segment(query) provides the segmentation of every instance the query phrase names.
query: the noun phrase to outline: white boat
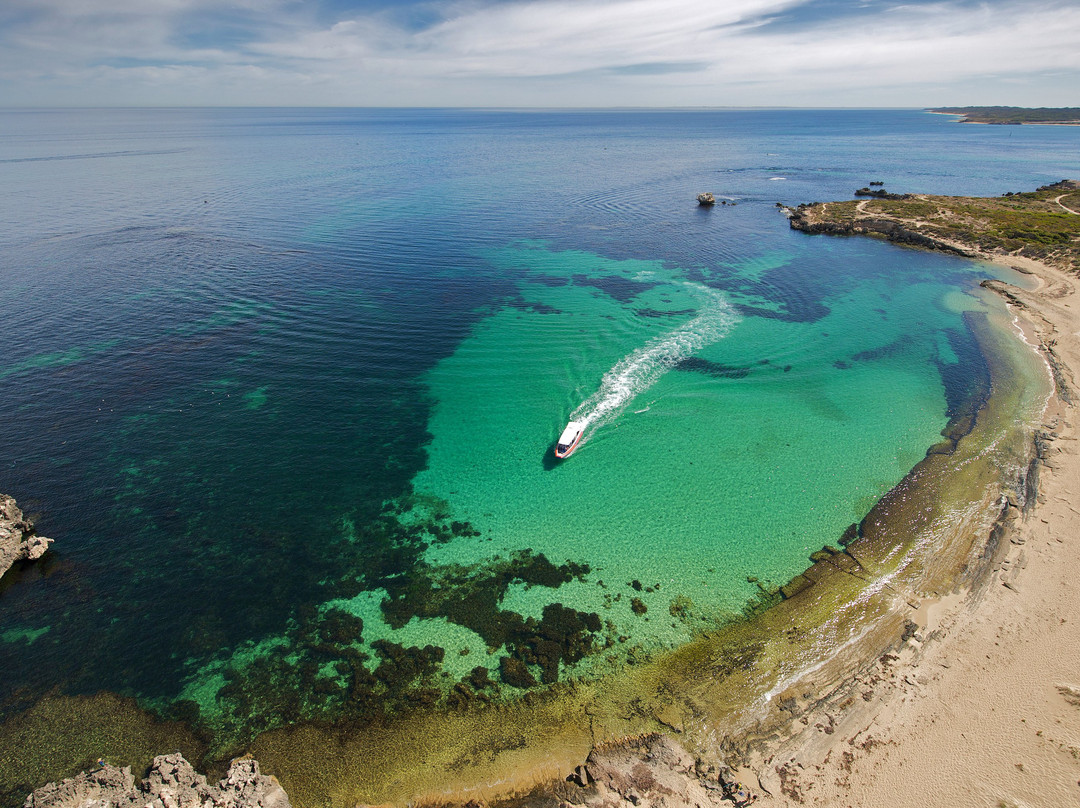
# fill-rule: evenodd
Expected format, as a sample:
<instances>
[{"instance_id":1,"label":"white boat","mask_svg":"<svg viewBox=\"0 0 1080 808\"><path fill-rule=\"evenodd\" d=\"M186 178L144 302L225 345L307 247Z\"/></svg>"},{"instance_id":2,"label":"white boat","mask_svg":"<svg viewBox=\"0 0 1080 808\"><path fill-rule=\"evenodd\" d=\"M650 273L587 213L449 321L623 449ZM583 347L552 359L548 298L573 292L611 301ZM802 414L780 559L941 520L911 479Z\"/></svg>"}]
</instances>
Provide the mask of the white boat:
<instances>
[{"instance_id":1,"label":"white boat","mask_svg":"<svg viewBox=\"0 0 1080 808\"><path fill-rule=\"evenodd\" d=\"M557 441L554 454L556 458L563 459L571 455L580 443L586 424L582 421L570 421Z\"/></svg>"}]
</instances>

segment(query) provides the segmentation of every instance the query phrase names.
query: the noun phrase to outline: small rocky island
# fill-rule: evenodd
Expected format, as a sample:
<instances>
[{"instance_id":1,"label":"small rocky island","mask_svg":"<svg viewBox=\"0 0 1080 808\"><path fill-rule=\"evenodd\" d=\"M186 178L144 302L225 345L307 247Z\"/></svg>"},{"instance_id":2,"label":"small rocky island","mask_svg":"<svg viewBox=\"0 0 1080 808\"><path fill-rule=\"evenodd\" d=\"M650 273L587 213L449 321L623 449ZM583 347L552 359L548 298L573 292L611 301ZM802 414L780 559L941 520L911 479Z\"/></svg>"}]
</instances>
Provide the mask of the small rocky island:
<instances>
[{"instance_id":1,"label":"small rocky island","mask_svg":"<svg viewBox=\"0 0 1080 808\"><path fill-rule=\"evenodd\" d=\"M33 523L24 517L23 513L16 503L15 498L0 493L0 577L14 564L22 560L36 560L44 554L53 540L36 535Z\"/></svg>"},{"instance_id":2,"label":"small rocky island","mask_svg":"<svg viewBox=\"0 0 1080 808\"><path fill-rule=\"evenodd\" d=\"M878 196L858 201L801 204L793 208L777 203L789 218L791 227L804 232L840 235L868 235L897 243L976 257L983 254L1013 256L1034 260L1072 272L1080 272L1080 181L1063 180L1028 192L1008 192L998 197L959 197L913 194Z\"/></svg>"}]
</instances>

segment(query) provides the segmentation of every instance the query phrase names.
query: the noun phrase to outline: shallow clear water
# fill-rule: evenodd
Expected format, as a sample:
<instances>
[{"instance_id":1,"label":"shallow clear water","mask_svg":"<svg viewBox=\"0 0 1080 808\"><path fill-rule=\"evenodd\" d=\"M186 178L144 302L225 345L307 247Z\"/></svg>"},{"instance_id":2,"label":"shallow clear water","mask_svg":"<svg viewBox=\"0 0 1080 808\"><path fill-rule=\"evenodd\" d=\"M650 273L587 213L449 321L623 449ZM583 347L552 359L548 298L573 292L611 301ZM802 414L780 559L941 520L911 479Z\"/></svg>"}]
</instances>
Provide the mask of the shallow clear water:
<instances>
[{"instance_id":1,"label":"shallow clear water","mask_svg":"<svg viewBox=\"0 0 1080 808\"><path fill-rule=\"evenodd\" d=\"M842 198L874 179L894 191L993 195L1080 175L1078 128L972 126L915 111L550 112L283 110L3 111L0 115L0 302L3 309L0 483L57 543L48 562L7 575L0 597L0 706L15 712L47 693L117 692L209 730L223 747L242 745L263 729L313 718L368 720L418 700L438 704L452 684L483 666L507 696L531 680L587 674L678 643L742 611L766 587L783 584L902 478L953 417L985 396L985 366L963 316L986 305L964 292L998 269L866 240L819 239L792 232L773 204ZM588 420L585 440L571 459L556 463L551 445L571 417ZM734 204L700 210L693 197L705 189ZM503 657L522 661L525 678L506 668Z\"/></svg>"}]
</instances>

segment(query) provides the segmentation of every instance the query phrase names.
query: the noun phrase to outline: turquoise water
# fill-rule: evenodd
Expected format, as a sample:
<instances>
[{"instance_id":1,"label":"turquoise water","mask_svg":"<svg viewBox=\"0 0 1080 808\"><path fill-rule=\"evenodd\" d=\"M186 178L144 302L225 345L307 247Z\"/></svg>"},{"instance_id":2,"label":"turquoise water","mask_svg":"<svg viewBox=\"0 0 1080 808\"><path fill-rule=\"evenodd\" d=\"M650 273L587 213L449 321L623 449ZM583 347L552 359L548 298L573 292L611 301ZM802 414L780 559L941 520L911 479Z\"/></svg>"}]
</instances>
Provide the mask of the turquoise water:
<instances>
[{"instance_id":1,"label":"turquoise water","mask_svg":"<svg viewBox=\"0 0 1080 808\"><path fill-rule=\"evenodd\" d=\"M834 543L941 438L941 429L986 396L986 366L967 324L990 306L969 293L993 267L868 241L794 234L774 205L844 197L873 179L893 190L994 195L1080 174L1076 129L1065 127L965 127L916 111L537 112L286 110L150 111L3 111L0 175L9 193L0 205L0 294L9 327L3 335L0 482L57 542L48 561L6 575L0 594L0 710L14 716L47 693L117 692L203 731L216 752L239 750L265 729L308 721L365 723L418 703L439 710L464 691L507 699L545 683L604 672L678 644L735 616L806 567L809 553ZM572 417L589 423L581 447L563 463L552 457L553 441ZM730 204L699 210L693 198L706 189Z\"/></svg>"}]
</instances>

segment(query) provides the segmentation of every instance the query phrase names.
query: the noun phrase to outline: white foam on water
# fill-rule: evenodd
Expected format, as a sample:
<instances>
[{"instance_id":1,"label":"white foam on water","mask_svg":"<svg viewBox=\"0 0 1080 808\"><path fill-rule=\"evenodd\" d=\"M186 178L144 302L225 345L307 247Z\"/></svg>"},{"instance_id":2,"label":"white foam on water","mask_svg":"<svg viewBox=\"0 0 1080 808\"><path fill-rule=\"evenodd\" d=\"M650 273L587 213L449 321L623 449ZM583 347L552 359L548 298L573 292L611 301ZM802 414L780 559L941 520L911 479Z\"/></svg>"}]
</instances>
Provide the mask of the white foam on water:
<instances>
[{"instance_id":1,"label":"white foam on water","mask_svg":"<svg viewBox=\"0 0 1080 808\"><path fill-rule=\"evenodd\" d=\"M740 318L722 292L697 284L687 282L686 286L704 303L696 316L679 327L655 339L622 359L603 376L599 389L573 412L570 420L583 421L587 424L583 443L598 428L613 421L626 407L632 399L652 386L665 373L680 361L727 335Z\"/></svg>"}]
</instances>

